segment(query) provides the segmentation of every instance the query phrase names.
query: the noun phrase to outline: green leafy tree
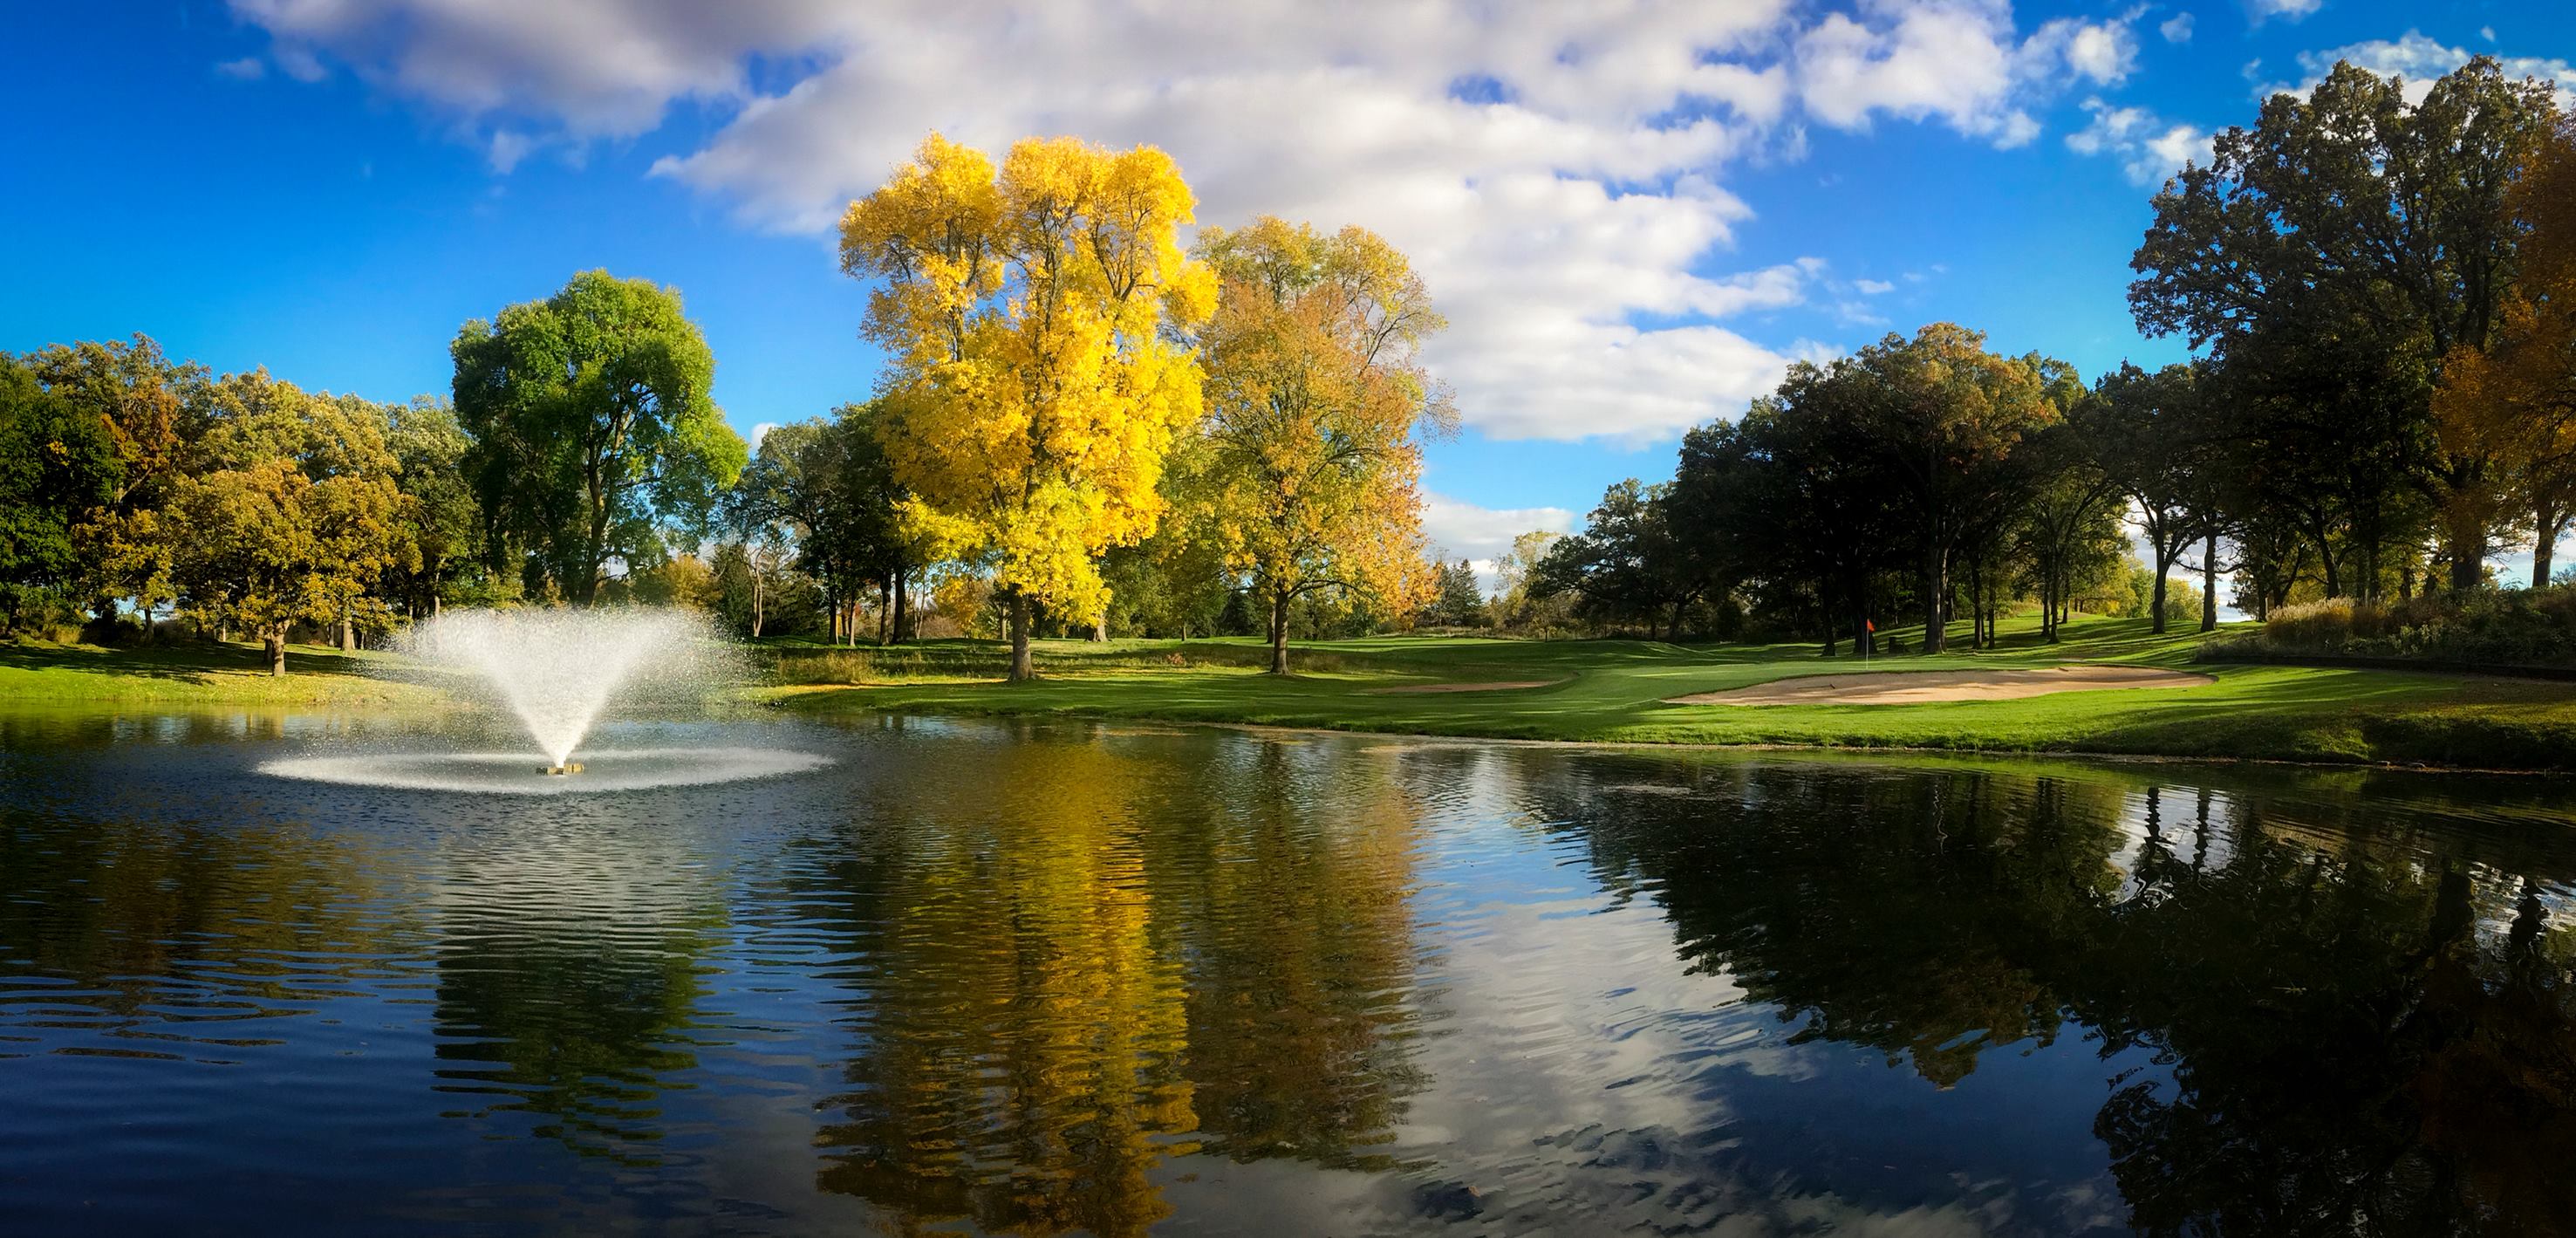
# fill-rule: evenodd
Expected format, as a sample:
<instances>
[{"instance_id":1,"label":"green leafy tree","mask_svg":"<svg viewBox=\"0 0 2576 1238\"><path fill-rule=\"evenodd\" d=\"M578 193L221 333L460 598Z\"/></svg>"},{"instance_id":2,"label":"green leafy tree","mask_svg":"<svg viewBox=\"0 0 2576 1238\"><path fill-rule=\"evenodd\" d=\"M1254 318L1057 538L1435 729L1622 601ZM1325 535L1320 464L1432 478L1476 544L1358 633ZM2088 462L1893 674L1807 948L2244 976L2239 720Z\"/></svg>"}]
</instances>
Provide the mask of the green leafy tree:
<instances>
[{"instance_id":1,"label":"green leafy tree","mask_svg":"<svg viewBox=\"0 0 2576 1238\"><path fill-rule=\"evenodd\" d=\"M119 479L106 505L73 532L93 610L103 618L113 613L115 598L130 599L137 612L148 613L171 600L175 591L169 576L174 534L163 508L184 471L187 454L206 425L211 378L201 365L171 362L151 338L138 334L128 341L101 341L49 346L20 358L43 387L104 427L119 465Z\"/></svg>"},{"instance_id":2,"label":"green leafy tree","mask_svg":"<svg viewBox=\"0 0 2576 1238\"><path fill-rule=\"evenodd\" d=\"M1430 599L1420 612L1421 621L1432 626L1447 627L1465 627L1482 626L1487 618L1486 605L1471 563L1463 558L1453 562L1441 562L1436 565Z\"/></svg>"},{"instance_id":3,"label":"green leafy tree","mask_svg":"<svg viewBox=\"0 0 2576 1238\"><path fill-rule=\"evenodd\" d=\"M1952 566L1981 521L2014 493L2018 472L2009 461L2024 440L2060 419L2045 376L2032 359L2003 358L1986 350L1982 334L1945 322L1922 327L1912 339L1891 335L1828 368L1846 369L1863 387L1860 420L1898 497L1918 555L1918 600L1925 614L1924 652L1940 653L1946 645L1946 623L1951 618Z\"/></svg>"},{"instance_id":4,"label":"green leafy tree","mask_svg":"<svg viewBox=\"0 0 2576 1238\"><path fill-rule=\"evenodd\" d=\"M2472 436L2446 442L2434 433L2429 400L2446 354L2458 347L2483 352L2500 322L2517 269L2517 235L2504 199L2520 165L2556 117L2548 84L2508 79L2495 59L2480 57L2433 83L2419 104L2408 104L2404 83L2340 62L2310 93L2270 95L2252 128L2232 127L2216 137L2210 167L2187 167L2154 199L2155 218L2135 256L2130 301L2141 331L2183 334L2226 366L2249 432L2302 476L2280 478L2279 492L2299 505L2332 594L2354 585L2366 598L2379 596L2384 556L2428 525L2431 506L2458 509L2491 486L2494 440ZM2473 518L2444 529L2454 588L2477 587L2492 529Z\"/></svg>"},{"instance_id":5,"label":"green leafy tree","mask_svg":"<svg viewBox=\"0 0 2576 1238\"><path fill-rule=\"evenodd\" d=\"M38 592L59 590L73 583L80 565L73 531L112 501L124 476L107 424L41 384L31 366L0 353L0 635L16 628L26 601Z\"/></svg>"},{"instance_id":6,"label":"green leafy tree","mask_svg":"<svg viewBox=\"0 0 2576 1238\"><path fill-rule=\"evenodd\" d=\"M463 588L468 575L476 571L482 515L463 468L472 445L448 400L421 396L407 404L385 406L385 444L397 463L400 488L407 501L403 514L406 535L413 551L389 572L382 592L389 602L398 602L413 615L434 615Z\"/></svg>"},{"instance_id":7,"label":"green leafy tree","mask_svg":"<svg viewBox=\"0 0 2576 1238\"><path fill-rule=\"evenodd\" d=\"M1583 531L1555 540L1531 576L1531 591L1541 596L1573 594L1575 615L1598 627L1636 627L1677 637L1687 607L1707 595L1711 581L1694 573L1697 558L1684 550L1685 536L1673 526L1667 485L1642 486L1633 478L1613 484L1587 518Z\"/></svg>"},{"instance_id":8,"label":"green leafy tree","mask_svg":"<svg viewBox=\"0 0 2576 1238\"><path fill-rule=\"evenodd\" d=\"M2076 413L2095 466L2110 480L2127 504L2127 515L2148 545L2154 596L2145 608L2158 635L2166 631L2165 582L2183 550L2219 528L2208 440L2213 435L2197 373L2191 365L2176 364L2151 372L2127 364L2100 379Z\"/></svg>"},{"instance_id":9,"label":"green leafy tree","mask_svg":"<svg viewBox=\"0 0 2576 1238\"><path fill-rule=\"evenodd\" d=\"M666 528L702 533L721 494L743 470L749 451L710 398L714 359L673 289L588 270L546 300L510 305L492 319L465 323L453 344L455 411L473 441L464 469L484 510L496 555L514 544L529 551L532 574L551 581L576 603L591 604L612 564L638 568L661 558Z\"/></svg>"}]
</instances>

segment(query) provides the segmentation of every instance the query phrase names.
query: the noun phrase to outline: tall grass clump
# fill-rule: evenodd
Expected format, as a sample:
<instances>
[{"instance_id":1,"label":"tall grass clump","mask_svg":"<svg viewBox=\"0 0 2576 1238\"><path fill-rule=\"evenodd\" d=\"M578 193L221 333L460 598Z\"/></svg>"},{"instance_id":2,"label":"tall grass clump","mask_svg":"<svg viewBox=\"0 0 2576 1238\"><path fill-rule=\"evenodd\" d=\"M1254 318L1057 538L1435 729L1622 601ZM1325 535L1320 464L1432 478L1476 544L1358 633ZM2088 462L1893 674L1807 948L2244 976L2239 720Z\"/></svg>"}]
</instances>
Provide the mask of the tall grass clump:
<instances>
[{"instance_id":1,"label":"tall grass clump","mask_svg":"<svg viewBox=\"0 0 2576 1238\"><path fill-rule=\"evenodd\" d=\"M2375 605L2347 599L2332 599L2283 607L2273 612L2260 633L2204 646L2203 657L2319 655L2417 660L2433 663L2576 668L2576 586L2421 595Z\"/></svg>"}]
</instances>

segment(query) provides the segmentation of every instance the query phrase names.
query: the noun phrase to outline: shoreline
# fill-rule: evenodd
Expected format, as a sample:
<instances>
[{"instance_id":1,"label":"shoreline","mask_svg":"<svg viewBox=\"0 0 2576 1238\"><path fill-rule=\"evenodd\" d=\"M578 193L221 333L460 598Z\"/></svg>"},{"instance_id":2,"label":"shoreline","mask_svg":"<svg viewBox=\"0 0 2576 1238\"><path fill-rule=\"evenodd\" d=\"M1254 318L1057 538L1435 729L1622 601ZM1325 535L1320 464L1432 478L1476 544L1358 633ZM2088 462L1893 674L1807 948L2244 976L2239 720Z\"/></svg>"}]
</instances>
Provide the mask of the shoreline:
<instances>
[{"instance_id":1,"label":"shoreline","mask_svg":"<svg viewBox=\"0 0 2576 1238\"><path fill-rule=\"evenodd\" d=\"M1106 724L1145 722L1167 727L1277 735L1455 743L1575 751L1835 754L1862 757L1884 754L2014 760L2064 757L2109 764L2138 765L2250 766L2291 769L2532 778L2576 778L2576 769L2458 765L2381 761L2338 761L2252 756L2195 755L2063 749L1771 742L1658 741L1602 739L1549 739L1419 731L1392 731L1310 725L1063 712L968 712L862 706L861 711L889 716L981 721L1007 720ZM785 713L790 707L772 700L764 706Z\"/></svg>"}]
</instances>

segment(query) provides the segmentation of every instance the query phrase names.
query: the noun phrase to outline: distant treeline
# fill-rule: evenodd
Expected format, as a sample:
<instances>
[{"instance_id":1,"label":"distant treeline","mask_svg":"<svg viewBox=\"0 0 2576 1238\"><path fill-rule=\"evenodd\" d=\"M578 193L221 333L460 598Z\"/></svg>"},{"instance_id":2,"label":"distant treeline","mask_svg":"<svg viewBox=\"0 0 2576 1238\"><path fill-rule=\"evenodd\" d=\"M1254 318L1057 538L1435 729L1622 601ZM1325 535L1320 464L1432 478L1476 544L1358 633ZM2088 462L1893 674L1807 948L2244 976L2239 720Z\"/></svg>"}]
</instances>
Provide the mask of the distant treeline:
<instances>
[{"instance_id":1,"label":"distant treeline","mask_svg":"<svg viewBox=\"0 0 2576 1238\"><path fill-rule=\"evenodd\" d=\"M2201 358L2150 372L2127 365L2088 384L2064 361L1989 352L1981 334L1945 322L1824 364L1801 363L1741 420L1691 431L1670 484L1613 486L1580 535L1518 549L1525 599L1571 598L1572 618L1600 627L1725 637L1743 631L1869 642L1872 626L1927 622L1926 646L1940 649L1948 620L1966 617L1981 642L2012 603L2036 601L2046 631L2075 604L2119 594L2128 532L2144 546L2156 631L2167 624L2167 576L2186 571L2201 581L2200 625L2214 627L2221 591L2258 618L2295 602L2468 593L2490 585L2489 552L2508 541L2532 541L2531 580L2551 581L2553 545L2576 513L2576 137L2547 83L2513 80L2483 57L2437 81L2412 105L2402 83L2341 64L2306 96L2272 95L2253 124L2217 135L2211 166L2188 166L2154 198L2154 220L2134 258L2130 304L2142 332L2186 337Z\"/></svg>"}]
</instances>

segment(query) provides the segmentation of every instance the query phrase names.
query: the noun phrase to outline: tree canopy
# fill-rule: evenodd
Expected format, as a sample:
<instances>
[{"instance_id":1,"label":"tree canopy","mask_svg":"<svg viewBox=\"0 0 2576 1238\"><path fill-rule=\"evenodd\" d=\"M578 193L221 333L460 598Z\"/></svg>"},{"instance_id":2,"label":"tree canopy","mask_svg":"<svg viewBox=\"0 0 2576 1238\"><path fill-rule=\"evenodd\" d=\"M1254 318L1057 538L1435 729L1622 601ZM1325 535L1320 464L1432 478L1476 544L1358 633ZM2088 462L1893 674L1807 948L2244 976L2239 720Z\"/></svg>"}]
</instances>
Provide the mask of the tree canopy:
<instances>
[{"instance_id":1,"label":"tree canopy","mask_svg":"<svg viewBox=\"0 0 2576 1238\"><path fill-rule=\"evenodd\" d=\"M1198 420L1202 375L1194 356L1171 333L1206 320L1213 306L1215 278L1181 250L1177 229L1191 222L1194 199L1171 158L1150 146L1114 152L1070 138L1020 141L997 170L986 155L933 134L886 184L850 207L840 226L843 270L879 282L871 293L865 333L887 352L882 400L883 438L898 480L933 506L972 525L1010 610L1013 680L1033 676L1027 645L1033 601L1073 616L1097 617L1107 604L1095 558L1108 546L1132 544L1153 532L1165 508L1159 485L1172 438Z\"/></svg>"},{"instance_id":2,"label":"tree canopy","mask_svg":"<svg viewBox=\"0 0 2576 1238\"><path fill-rule=\"evenodd\" d=\"M493 319L465 323L452 346L455 414L474 442L464 464L486 517L492 554L525 553L524 570L532 584L550 584L572 602L590 604L613 564L633 568L656 562L666 553L666 531L703 532L722 491L733 483L747 461L748 447L724 421L709 392L715 363L697 327L686 318L676 290L587 270L550 298L507 306Z\"/></svg>"}]
</instances>

